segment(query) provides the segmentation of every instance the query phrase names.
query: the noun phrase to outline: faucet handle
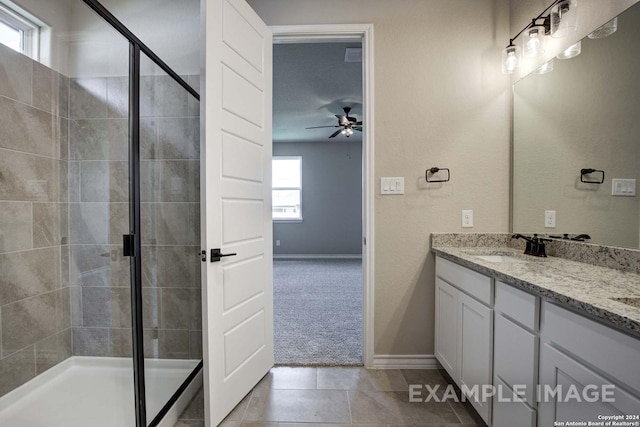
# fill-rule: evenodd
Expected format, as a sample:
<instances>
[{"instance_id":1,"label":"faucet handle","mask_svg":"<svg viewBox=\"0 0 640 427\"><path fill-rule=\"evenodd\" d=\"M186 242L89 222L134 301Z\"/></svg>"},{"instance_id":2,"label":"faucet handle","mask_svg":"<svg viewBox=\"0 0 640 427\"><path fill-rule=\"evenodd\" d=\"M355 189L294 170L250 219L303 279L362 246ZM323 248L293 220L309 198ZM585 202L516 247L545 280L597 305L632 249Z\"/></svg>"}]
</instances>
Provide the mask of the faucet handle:
<instances>
[{"instance_id":1,"label":"faucet handle","mask_svg":"<svg viewBox=\"0 0 640 427\"><path fill-rule=\"evenodd\" d=\"M552 241L548 239L539 239L541 240L539 244L537 246L537 251L536 256L541 257L547 257L546 250L546 246L544 242L547 241Z\"/></svg>"}]
</instances>

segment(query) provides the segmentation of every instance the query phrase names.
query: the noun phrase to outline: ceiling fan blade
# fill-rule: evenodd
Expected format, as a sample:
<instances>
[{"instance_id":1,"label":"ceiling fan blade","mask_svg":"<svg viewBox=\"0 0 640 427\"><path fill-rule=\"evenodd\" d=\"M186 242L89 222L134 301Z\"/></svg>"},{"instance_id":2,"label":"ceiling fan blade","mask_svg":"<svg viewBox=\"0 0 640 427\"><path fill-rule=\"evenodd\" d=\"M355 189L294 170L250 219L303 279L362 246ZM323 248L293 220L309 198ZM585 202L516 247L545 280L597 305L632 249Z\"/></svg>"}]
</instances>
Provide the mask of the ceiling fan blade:
<instances>
[{"instance_id":1,"label":"ceiling fan blade","mask_svg":"<svg viewBox=\"0 0 640 427\"><path fill-rule=\"evenodd\" d=\"M362 132L362 128L353 127L352 129L356 130L357 131Z\"/></svg>"},{"instance_id":2,"label":"ceiling fan blade","mask_svg":"<svg viewBox=\"0 0 640 427\"><path fill-rule=\"evenodd\" d=\"M363 125L363 122L362 121L359 121L354 124L356 125L361 125L359 126Z\"/></svg>"},{"instance_id":3,"label":"ceiling fan blade","mask_svg":"<svg viewBox=\"0 0 640 427\"><path fill-rule=\"evenodd\" d=\"M356 123L357 121L358 120L354 117L351 117L347 116L347 119L351 122Z\"/></svg>"},{"instance_id":4,"label":"ceiling fan blade","mask_svg":"<svg viewBox=\"0 0 640 427\"><path fill-rule=\"evenodd\" d=\"M333 133L333 134L329 136L329 138L333 138L335 137L342 132L341 130L337 130L337 131Z\"/></svg>"},{"instance_id":5,"label":"ceiling fan blade","mask_svg":"<svg viewBox=\"0 0 640 427\"><path fill-rule=\"evenodd\" d=\"M327 128L337 128L342 126L316 126L314 127L308 127L304 129L310 129Z\"/></svg>"}]
</instances>

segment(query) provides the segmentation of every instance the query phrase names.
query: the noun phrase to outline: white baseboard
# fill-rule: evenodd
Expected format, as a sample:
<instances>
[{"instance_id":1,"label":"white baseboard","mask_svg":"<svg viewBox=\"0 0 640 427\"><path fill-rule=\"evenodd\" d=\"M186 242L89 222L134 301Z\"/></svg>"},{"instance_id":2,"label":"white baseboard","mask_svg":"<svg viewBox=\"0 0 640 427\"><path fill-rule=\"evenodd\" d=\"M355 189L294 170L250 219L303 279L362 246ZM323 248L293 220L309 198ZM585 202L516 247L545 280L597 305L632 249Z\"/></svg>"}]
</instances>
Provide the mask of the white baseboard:
<instances>
[{"instance_id":1,"label":"white baseboard","mask_svg":"<svg viewBox=\"0 0 640 427\"><path fill-rule=\"evenodd\" d=\"M422 354L416 355L374 355L373 360L373 364L370 368L377 369L440 369L441 367L435 356L436 355Z\"/></svg>"},{"instance_id":2,"label":"white baseboard","mask_svg":"<svg viewBox=\"0 0 640 427\"><path fill-rule=\"evenodd\" d=\"M362 254L274 254L273 257L274 260L295 260L318 259L362 259Z\"/></svg>"}]
</instances>

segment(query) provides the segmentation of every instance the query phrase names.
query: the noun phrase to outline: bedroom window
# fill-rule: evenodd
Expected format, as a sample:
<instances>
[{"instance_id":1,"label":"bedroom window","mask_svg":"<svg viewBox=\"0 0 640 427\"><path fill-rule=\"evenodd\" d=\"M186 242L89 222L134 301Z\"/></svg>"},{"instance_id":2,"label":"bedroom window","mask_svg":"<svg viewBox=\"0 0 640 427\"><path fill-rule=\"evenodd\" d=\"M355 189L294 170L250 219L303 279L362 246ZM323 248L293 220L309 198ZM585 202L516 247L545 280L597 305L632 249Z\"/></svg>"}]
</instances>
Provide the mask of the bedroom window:
<instances>
[{"instance_id":1,"label":"bedroom window","mask_svg":"<svg viewBox=\"0 0 640 427\"><path fill-rule=\"evenodd\" d=\"M10 8L3 4L0 4L0 43L5 45L16 51L24 54L34 59L38 60L39 26L17 11Z\"/></svg>"},{"instance_id":2,"label":"bedroom window","mask_svg":"<svg viewBox=\"0 0 640 427\"><path fill-rule=\"evenodd\" d=\"M288 156L280 156L272 158L272 216L273 220L282 221L302 221L301 202L302 181L301 178L301 163L302 159L299 155L294 157Z\"/></svg>"}]
</instances>

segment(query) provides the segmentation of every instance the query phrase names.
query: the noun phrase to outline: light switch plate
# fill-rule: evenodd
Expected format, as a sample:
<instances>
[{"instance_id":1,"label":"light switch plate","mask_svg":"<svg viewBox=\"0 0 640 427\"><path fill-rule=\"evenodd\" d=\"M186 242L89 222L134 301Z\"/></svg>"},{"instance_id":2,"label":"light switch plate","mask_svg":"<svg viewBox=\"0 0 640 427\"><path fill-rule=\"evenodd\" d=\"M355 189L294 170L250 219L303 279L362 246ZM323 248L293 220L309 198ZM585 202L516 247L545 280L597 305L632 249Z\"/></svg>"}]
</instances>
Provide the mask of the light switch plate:
<instances>
[{"instance_id":1,"label":"light switch plate","mask_svg":"<svg viewBox=\"0 0 640 427\"><path fill-rule=\"evenodd\" d=\"M612 179L612 196L623 196L632 197L636 195L636 179Z\"/></svg>"},{"instance_id":2,"label":"light switch plate","mask_svg":"<svg viewBox=\"0 0 640 427\"><path fill-rule=\"evenodd\" d=\"M380 195L400 195L404 194L404 177L381 177L381 186Z\"/></svg>"},{"instance_id":3,"label":"light switch plate","mask_svg":"<svg viewBox=\"0 0 640 427\"><path fill-rule=\"evenodd\" d=\"M473 226L473 210L462 210L462 227L465 228L472 228Z\"/></svg>"}]
</instances>

